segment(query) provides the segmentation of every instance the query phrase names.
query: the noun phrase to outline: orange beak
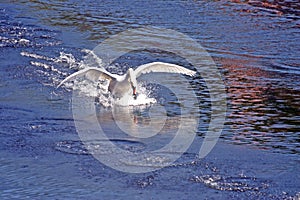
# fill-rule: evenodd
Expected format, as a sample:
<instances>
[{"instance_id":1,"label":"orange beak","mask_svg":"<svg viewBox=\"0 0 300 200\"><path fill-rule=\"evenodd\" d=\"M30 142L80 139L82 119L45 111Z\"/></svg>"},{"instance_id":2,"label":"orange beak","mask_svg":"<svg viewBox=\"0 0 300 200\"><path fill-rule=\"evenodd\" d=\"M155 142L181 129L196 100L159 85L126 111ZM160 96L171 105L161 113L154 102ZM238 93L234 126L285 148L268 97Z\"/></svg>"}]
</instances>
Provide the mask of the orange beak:
<instances>
[{"instance_id":1,"label":"orange beak","mask_svg":"<svg viewBox=\"0 0 300 200\"><path fill-rule=\"evenodd\" d=\"M134 99L137 99L137 94L135 86L133 89L133 95Z\"/></svg>"},{"instance_id":2,"label":"orange beak","mask_svg":"<svg viewBox=\"0 0 300 200\"><path fill-rule=\"evenodd\" d=\"M133 95L136 95L136 88L133 88Z\"/></svg>"}]
</instances>

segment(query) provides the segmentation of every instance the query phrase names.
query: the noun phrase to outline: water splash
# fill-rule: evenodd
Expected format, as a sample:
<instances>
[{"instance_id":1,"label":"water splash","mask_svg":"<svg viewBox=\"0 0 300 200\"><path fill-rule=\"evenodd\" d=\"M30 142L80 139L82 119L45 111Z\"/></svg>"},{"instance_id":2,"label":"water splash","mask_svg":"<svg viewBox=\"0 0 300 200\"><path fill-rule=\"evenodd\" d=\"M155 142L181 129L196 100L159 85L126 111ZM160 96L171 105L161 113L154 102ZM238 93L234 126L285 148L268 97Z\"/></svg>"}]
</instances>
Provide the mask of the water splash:
<instances>
[{"instance_id":1,"label":"water splash","mask_svg":"<svg viewBox=\"0 0 300 200\"><path fill-rule=\"evenodd\" d=\"M80 62L76 60L73 54L64 52L60 52L60 56L53 58L38 54L24 51L20 53L22 56L34 59L30 61L31 65L39 68L39 70L44 70L42 75L47 76L53 80L53 85L58 85L61 80L60 76L66 77L70 73L64 72L64 70L71 69L81 70L92 66L95 67L100 67L100 68L104 66L102 59L97 56L94 52L88 49L84 49L80 51L86 54ZM142 84L139 84L139 93L136 100L129 93L120 99L115 99L112 95L108 90L109 82L108 80L101 80L98 82L92 82L85 79L76 79L73 83L69 82L64 84L64 88L68 90L78 90L80 94L84 95L88 97L95 97L97 103L99 103L104 107L108 108L114 105L123 106L133 106L153 104L157 101L149 96L152 90L148 91ZM112 73L121 74L120 69L123 69L117 65L110 65L108 70L112 72ZM67 66L67 69L62 68L60 65ZM56 65L59 65L57 68Z\"/></svg>"},{"instance_id":2,"label":"water splash","mask_svg":"<svg viewBox=\"0 0 300 200\"><path fill-rule=\"evenodd\" d=\"M148 97L147 94L143 93L140 93L135 100L131 94L128 94L124 96L124 97L120 99L116 99L114 102L115 105L122 106L136 106L152 104L156 103L156 99Z\"/></svg>"}]
</instances>

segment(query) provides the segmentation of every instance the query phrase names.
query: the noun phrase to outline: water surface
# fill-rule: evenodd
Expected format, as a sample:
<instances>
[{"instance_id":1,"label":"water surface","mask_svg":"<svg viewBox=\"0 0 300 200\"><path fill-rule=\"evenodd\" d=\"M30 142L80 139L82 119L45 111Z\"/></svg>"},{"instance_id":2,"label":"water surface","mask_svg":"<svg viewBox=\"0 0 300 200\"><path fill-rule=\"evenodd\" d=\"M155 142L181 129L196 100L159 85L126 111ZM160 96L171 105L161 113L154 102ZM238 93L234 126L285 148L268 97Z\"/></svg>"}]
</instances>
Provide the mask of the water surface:
<instances>
[{"instance_id":1,"label":"water surface","mask_svg":"<svg viewBox=\"0 0 300 200\"><path fill-rule=\"evenodd\" d=\"M37 197L39 195L50 198L58 198L89 197L94 200L99 197L128 198L139 194L145 197L151 196L165 198L185 197L198 198L200 191L204 198L232 198L273 199L293 198L297 195L299 182L299 104L300 100L299 59L299 3L291 1L266 1L262 3L258 1L190 1L120 2L74 1L5 1L0 4L0 55L1 59L0 78L0 121L1 174L4 181L0 189L0 195L5 198ZM137 175L124 174L111 169L100 163L89 154L77 135L73 120L71 105L71 94L67 88L55 89L56 85L65 77L78 69L80 62L86 54L82 49L92 49L100 42L113 35L131 28L139 28L148 25L171 29L184 33L197 41L208 51L215 61L223 77L228 97L228 108L226 124L221 136L220 142L210 156L203 160L195 160L196 155L193 148L198 148L207 130L211 112L209 94L205 82L201 79L190 80L198 97L201 108L199 125L196 138L191 149L173 166L156 172ZM109 133L117 135L114 142L122 148L135 151L162 146L172 139L172 130L176 128L177 118L180 113L180 107L166 88L148 85L159 104L167 107L170 120L165 130L167 134L159 136L161 143L151 143L151 141L133 141L126 138L120 138L109 117L101 119L106 126ZM192 66L183 59L173 54L152 49L153 50L131 52L117 60L109 70L114 73L123 73L130 67L157 60L179 64L192 69ZM136 120L140 123L148 123L148 115L142 112Z\"/></svg>"}]
</instances>

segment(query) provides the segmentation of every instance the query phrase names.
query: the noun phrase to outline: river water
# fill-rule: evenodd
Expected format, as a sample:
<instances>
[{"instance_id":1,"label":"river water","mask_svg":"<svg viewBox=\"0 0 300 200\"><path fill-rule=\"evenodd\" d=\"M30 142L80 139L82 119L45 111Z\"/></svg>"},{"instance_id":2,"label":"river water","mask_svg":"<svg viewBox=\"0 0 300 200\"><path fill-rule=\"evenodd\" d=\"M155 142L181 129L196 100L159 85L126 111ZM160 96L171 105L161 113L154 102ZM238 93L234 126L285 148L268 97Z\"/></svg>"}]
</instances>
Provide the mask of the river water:
<instances>
[{"instance_id":1,"label":"river water","mask_svg":"<svg viewBox=\"0 0 300 200\"><path fill-rule=\"evenodd\" d=\"M262 199L299 199L300 109L300 5L298 1L158 1L151 2L141 1L47 1L4 1L0 2L0 121L1 152L0 161L1 179L0 196L7 199L42 198L84 198L95 199L120 198L124 199L159 198L203 199L207 198ZM138 174L128 174L117 171L102 164L89 154L78 136L74 123L72 111L72 94L69 87L56 88L60 81L78 69L82 60L86 58L86 52L113 35L129 29L143 28L147 26L153 26L177 31L186 35L201 44L213 59L223 79L227 97L227 111L225 125L218 143L208 158L197 160L191 147L175 165L153 172ZM162 97L171 91L151 84L147 88L157 103L167 108L169 119L165 134L160 135L154 142L150 140L130 140L120 137L119 131L105 110L103 115L99 117L107 132L116 137L115 143L124 148L139 151L163 146L168 142L178 122L176 117L180 116L180 106L170 93L164 101ZM130 67L153 61L161 61L179 64L192 68L184 59L168 52L163 52L156 49L149 49L144 51L132 52L114 61L113 67L107 69L112 72L122 74ZM193 145L197 147L205 135L211 113L209 93L204 82L199 79L188 79L192 84L200 103L201 111L197 134ZM135 120L141 124L149 122L147 114L140 113Z\"/></svg>"}]
</instances>

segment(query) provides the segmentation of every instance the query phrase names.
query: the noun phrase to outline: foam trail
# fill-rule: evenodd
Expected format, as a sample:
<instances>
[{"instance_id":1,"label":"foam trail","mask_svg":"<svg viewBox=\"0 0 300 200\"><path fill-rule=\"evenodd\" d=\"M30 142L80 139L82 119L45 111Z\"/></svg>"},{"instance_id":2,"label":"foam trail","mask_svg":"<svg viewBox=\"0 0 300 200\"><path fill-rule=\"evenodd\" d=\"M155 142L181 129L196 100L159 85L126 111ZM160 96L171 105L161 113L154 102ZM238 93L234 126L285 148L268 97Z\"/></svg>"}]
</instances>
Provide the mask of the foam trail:
<instances>
[{"instance_id":1,"label":"foam trail","mask_svg":"<svg viewBox=\"0 0 300 200\"><path fill-rule=\"evenodd\" d=\"M22 56L31 57L31 58L40 59L44 60L51 61L55 62L57 60L55 59L44 56L33 53L25 52L24 51L20 53Z\"/></svg>"}]
</instances>

